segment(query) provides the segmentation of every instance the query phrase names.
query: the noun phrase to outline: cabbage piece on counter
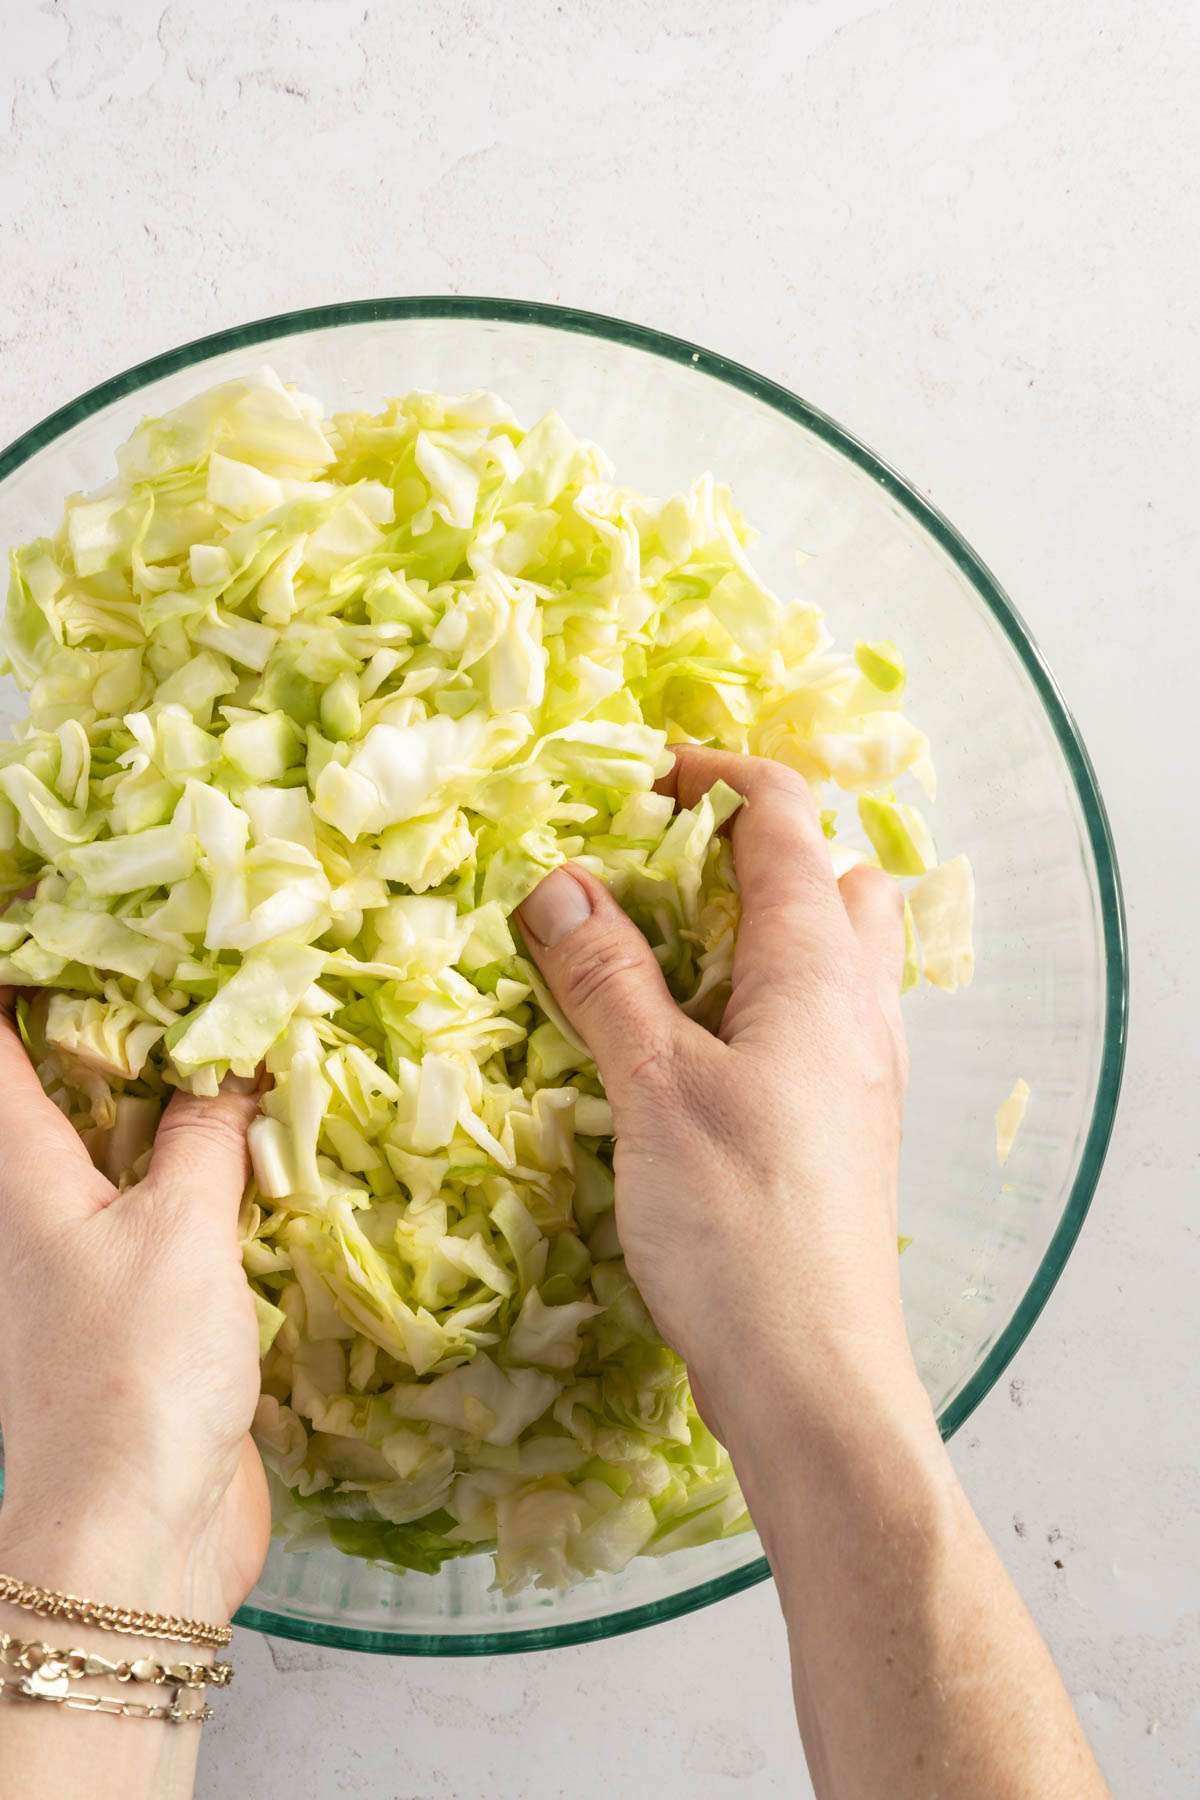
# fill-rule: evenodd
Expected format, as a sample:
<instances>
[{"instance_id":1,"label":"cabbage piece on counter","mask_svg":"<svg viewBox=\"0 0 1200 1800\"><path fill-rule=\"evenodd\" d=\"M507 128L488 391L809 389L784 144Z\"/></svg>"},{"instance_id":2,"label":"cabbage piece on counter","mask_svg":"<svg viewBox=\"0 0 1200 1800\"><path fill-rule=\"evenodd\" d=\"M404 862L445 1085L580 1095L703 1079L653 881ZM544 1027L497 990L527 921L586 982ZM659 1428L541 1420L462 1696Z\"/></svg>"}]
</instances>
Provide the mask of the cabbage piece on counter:
<instances>
[{"instance_id":1,"label":"cabbage piece on counter","mask_svg":"<svg viewBox=\"0 0 1200 1800\"><path fill-rule=\"evenodd\" d=\"M720 783L687 814L653 791L675 742L693 740L784 759L821 793L836 868L873 860L912 886L907 976L951 988L970 976L971 879L965 858L942 864L905 778L933 791L928 742L902 711L904 661L890 642L836 652L816 607L782 603L754 573L747 526L711 476L663 501L617 486L605 456L551 413L527 432L496 396L413 393L375 413L333 415L268 372L213 388L133 433L106 488L69 499L55 533L15 551L0 647L30 714L0 754L0 884L11 899L0 925L0 980L24 988L20 1020L43 1082L115 1181L137 1180L171 1087L213 1095L225 1074L269 1069L242 1215L244 1261L261 1328L263 1396L255 1424L285 1536L420 1571L490 1548L502 1590L562 1585L749 1526L732 1473L627 1272L613 1219L612 1116L594 1065L526 957L511 914L547 870L572 857L605 881L652 943L673 992L693 1017L715 1027L728 993L739 902L724 823L739 799ZM851 797L851 835L839 834L836 789Z\"/></svg>"}]
</instances>

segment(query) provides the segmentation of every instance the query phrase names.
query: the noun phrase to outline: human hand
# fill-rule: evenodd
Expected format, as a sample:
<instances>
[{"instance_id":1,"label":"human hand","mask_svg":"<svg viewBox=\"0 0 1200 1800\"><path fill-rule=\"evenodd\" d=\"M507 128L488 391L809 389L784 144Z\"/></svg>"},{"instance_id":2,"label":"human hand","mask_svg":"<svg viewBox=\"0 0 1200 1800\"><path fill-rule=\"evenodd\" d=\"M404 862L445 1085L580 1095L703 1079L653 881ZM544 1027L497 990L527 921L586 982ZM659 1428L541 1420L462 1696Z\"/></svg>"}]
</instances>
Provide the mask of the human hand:
<instances>
[{"instance_id":1,"label":"human hand","mask_svg":"<svg viewBox=\"0 0 1200 1800\"><path fill-rule=\"evenodd\" d=\"M903 951L902 909L889 878L864 867L836 881L806 784L781 766L690 746L678 751L673 780L680 802L689 806L720 777L746 797L730 828L742 903L731 994L718 1038L705 1032L674 1005L649 946L601 884L577 868L554 870L520 908L527 942L560 1006L591 1049L614 1109L617 1224L629 1269L663 1334L687 1361L696 1403L728 1448L773 1570L789 1631L797 1710L815 1790L820 1796L966 1794L1105 1796L1107 1792L1047 1653L958 1486L908 1347L901 1314L896 1243L897 1168L907 1061L898 1000Z\"/></svg>"},{"instance_id":2,"label":"human hand","mask_svg":"<svg viewBox=\"0 0 1200 1800\"><path fill-rule=\"evenodd\" d=\"M901 1315L896 1245L897 1171L907 1059L898 998L903 952L902 911L896 887L881 871L858 867L836 883L817 814L804 780L778 763L681 746L671 782L685 807L721 778L746 797L730 828L742 903L732 991L718 1039L688 1019L673 1002L649 946L600 883L578 868L557 869L526 900L519 915L532 953L561 1007L592 1050L614 1110L617 1223L628 1266L661 1331L688 1363L699 1405L726 1440L758 1390L770 1390L772 1373L809 1379L816 1394L852 1373L916 1384Z\"/></svg>"},{"instance_id":3,"label":"human hand","mask_svg":"<svg viewBox=\"0 0 1200 1800\"><path fill-rule=\"evenodd\" d=\"M236 1222L248 1167L245 1137L257 1096L231 1090L211 1101L177 1093L162 1116L146 1179L121 1193L93 1166L81 1139L43 1092L13 1025L11 993L0 1015L0 1407L5 1447L5 1498L0 1520L0 1568L35 1581L131 1605L224 1621L240 1605L262 1566L269 1532L269 1506L262 1463L248 1435L259 1389L258 1337L253 1304L240 1262Z\"/></svg>"}]
</instances>

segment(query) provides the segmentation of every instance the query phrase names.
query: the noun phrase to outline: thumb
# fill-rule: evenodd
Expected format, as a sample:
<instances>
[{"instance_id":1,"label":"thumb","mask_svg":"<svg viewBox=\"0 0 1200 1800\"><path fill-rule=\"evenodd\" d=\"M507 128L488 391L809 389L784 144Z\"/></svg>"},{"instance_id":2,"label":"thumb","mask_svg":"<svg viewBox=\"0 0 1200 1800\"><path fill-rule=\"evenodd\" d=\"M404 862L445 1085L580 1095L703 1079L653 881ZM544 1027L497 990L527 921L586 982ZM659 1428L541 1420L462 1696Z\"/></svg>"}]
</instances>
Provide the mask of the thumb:
<instances>
[{"instance_id":1,"label":"thumb","mask_svg":"<svg viewBox=\"0 0 1200 1800\"><path fill-rule=\"evenodd\" d=\"M259 1084L229 1075L217 1097L199 1097L181 1090L175 1093L162 1116L157 1132L146 1179L153 1187L180 1191L186 1187L201 1188L218 1206L227 1202L235 1215L250 1171L246 1132L259 1107Z\"/></svg>"},{"instance_id":2,"label":"thumb","mask_svg":"<svg viewBox=\"0 0 1200 1800\"><path fill-rule=\"evenodd\" d=\"M599 881L576 867L566 864L548 874L518 909L521 925L531 953L559 1005L592 1054L611 1100L618 1107L638 1076L656 1064L668 1065L688 1037L707 1035L678 1009L667 988L659 965L645 938Z\"/></svg>"}]
</instances>

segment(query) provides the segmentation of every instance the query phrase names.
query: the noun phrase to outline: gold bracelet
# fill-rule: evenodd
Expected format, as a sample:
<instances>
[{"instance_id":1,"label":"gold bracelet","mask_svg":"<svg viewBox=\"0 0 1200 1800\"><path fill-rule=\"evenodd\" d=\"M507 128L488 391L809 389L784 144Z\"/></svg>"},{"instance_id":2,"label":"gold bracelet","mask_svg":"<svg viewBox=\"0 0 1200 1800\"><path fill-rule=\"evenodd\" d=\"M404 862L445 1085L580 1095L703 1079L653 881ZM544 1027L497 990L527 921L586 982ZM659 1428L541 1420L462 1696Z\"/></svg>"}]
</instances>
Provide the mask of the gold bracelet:
<instances>
[{"instance_id":1,"label":"gold bracelet","mask_svg":"<svg viewBox=\"0 0 1200 1800\"><path fill-rule=\"evenodd\" d=\"M30 1673L38 1672L45 1679L75 1680L92 1675L108 1675L123 1683L129 1682L201 1688L207 1685L226 1688L233 1679L233 1667L227 1662L165 1663L152 1658L114 1661L95 1652L80 1649L56 1650L44 1642L20 1640L5 1632L0 1632L0 1663Z\"/></svg>"},{"instance_id":2,"label":"gold bracelet","mask_svg":"<svg viewBox=\"0 0 1200 1800\"><path fill-rule=\"evenodd\" d=\"M129 1609L83 1599L71 1594L42 1588L9 1575L0 1574L0 1600L33 1612L40 1617L58 1617L72 1622L93 1625L100 1629L165 1641L188 1642L199 1646L224 1647L231 1642L232 1632L229 1626L211 1624L174 1615L167 1615Z\"/></svg>"},{"instance_id":3,"label":"gold bracelet","mask_svg":"<svg viewBox=\"0 0 1200 1800\"><path fill-rule=\"evenodd\" d=\"M12 1694L25 1699L46 1701L74 1710L149 1720L165 1720L175 1724L194 1723L202 1725L214 1716L212 1708L206 1704L196 1709L185 1709L179 1702L179 1689L175 1690L169 1705L121 1700L98 1694L48 1692L39 1687L37 1674L20 1680L0 1679L0 1693Z\"/></svg>"}]
</instances>

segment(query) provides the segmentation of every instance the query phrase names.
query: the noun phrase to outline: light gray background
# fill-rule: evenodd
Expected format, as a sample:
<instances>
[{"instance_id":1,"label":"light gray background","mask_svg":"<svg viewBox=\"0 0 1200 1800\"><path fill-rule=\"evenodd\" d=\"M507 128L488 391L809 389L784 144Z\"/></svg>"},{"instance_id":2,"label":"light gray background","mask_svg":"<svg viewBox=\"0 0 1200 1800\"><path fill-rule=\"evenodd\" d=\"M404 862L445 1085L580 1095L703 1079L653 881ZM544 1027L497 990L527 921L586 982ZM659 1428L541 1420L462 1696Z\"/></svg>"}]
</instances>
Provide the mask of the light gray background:
<instances>
[{"instance_id":1,"label":"light gray background","mask_svg":"<svg viewBox=\"0 0 1200 1800\"><path fill-rule=\"evenodd\" d=\"M382 293L464 291L557 300L653 323L758 366L838 417L925 488L995 567L1048 653L1093 753L1122 859L1132 934L1133 1030L1122 1112L1103 1182L1078 1248L1034 1336L953 1445L961 1475L1052 1646L1118 1795L1192 1796L1200 1762L1197 1680L1196 840L1198 279L1200 9L1189 0L792 0L404 0L291 0L278 7L225 0L7 0L0 40L0 439L127 364L200 333L285 308ZM807 1794L792 1721L783 1630L768 1586L700 1615L626 1639L544 1655L462 1663L377 1660L239 1634L237 1683L208 1732L200 1788L205 1800L361 1795L380 1800Z\"/></svg>"}]
</instances>

